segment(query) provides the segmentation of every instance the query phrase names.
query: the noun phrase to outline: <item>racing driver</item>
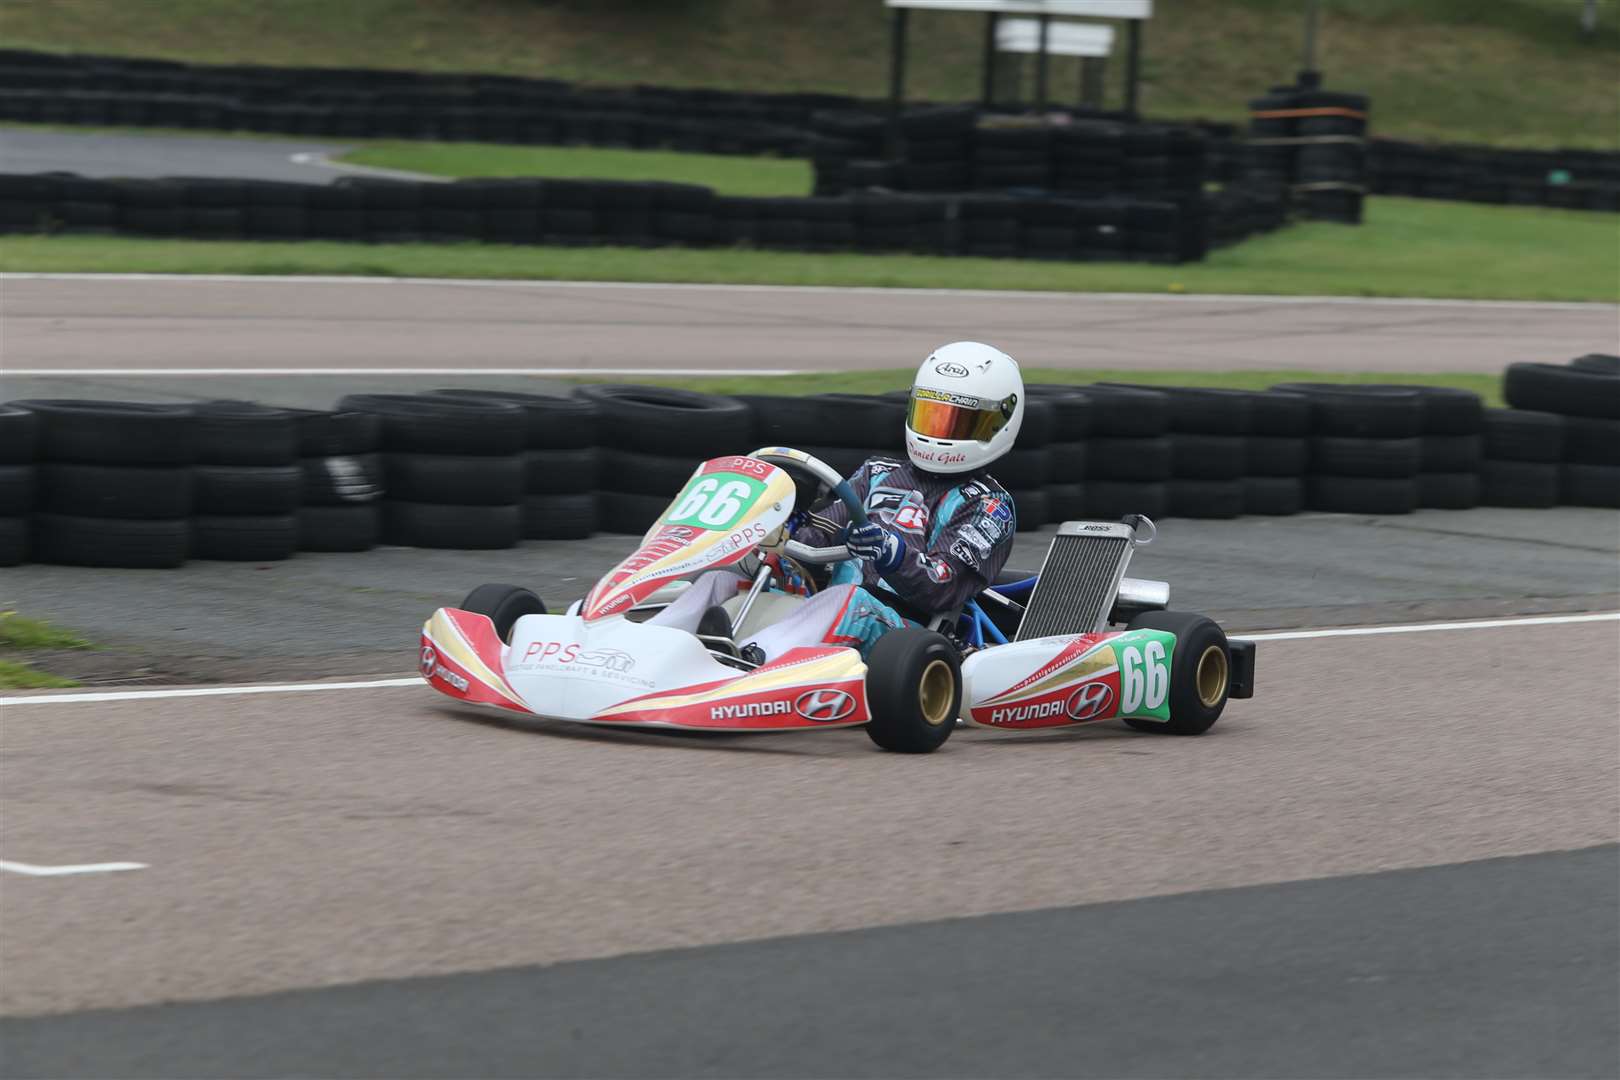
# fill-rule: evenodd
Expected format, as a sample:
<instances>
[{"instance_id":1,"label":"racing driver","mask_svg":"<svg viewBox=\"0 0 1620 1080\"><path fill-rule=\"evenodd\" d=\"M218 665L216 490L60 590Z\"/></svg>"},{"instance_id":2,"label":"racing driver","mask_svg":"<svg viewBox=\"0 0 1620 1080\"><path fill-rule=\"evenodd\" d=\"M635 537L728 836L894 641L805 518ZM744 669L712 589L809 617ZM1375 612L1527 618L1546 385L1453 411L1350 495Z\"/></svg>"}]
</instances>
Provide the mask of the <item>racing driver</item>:
<instances>
[{"instance_id":1,"label":"racing driver","mask_svg":"<svg viewBox=\"0 0 1620 1080\"><path fill-rule=\"evenodd\" d=\"M799 645L822 643L854 646L865 655L884 633L957 608L991 584L1008 557L1016 524L1013 501L986 469L1013 448L1025 411L1024 389L1017 361L989 345L965 341L939 347L919 367L910 395L905 428L906 461L877 456L865 462L849 480L867 510L868 524L850 527L847 507L836 500L824 511L790 520L792 540L817 548L843 543L857 559L838 563L827 586L786 619L766 627L742 647L744 657L760 663ZM735 593L736 580L719 573L705 576L657 622L671 623Z\"/></svg>"}]
</instances>

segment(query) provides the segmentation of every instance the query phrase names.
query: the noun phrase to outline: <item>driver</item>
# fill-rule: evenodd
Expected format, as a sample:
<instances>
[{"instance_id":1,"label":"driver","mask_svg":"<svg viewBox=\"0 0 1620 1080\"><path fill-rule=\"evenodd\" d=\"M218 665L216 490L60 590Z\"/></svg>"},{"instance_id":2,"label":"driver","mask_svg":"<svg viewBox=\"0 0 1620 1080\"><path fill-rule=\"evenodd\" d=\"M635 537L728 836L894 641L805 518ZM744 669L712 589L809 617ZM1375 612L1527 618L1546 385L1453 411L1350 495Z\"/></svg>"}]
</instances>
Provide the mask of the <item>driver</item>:
<instances>
[{"instance_id":1,"label":"driver","mask_svg":"<svg viewBox=\"0 0 1620 1080\"><path fill-rule=\"evenodd\" d=\"M964 341L937 348L919 367L910 396L905 427L906 462L879 456L866 461L849 481L866 508L869 523L851 528L847 506L835 501L824 511L793 521L792 539L815 548L844 543L857 559L838 563L827 586L789 618L760 631L743 653L760 662L798 645L820 642L858 647L864 656L885 632L918 622L897 612L894 596L915 613L952 612L992 583L1010 553L1016 522L1011 496L987 473L987 467L1012 449L1023 420L1025 397L1019 366L1010 356L986 344Z\"/></svg>"}]
</instances>

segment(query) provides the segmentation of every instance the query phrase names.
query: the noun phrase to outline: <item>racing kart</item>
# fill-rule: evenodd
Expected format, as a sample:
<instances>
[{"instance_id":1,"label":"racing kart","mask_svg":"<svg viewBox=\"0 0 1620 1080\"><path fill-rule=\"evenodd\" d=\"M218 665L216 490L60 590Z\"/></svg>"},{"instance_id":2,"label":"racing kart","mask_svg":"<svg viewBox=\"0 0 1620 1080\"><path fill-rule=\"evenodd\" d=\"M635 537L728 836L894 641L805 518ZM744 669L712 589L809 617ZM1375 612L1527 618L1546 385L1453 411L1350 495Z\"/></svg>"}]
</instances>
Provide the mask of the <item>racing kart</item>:
<instances>
[{"instance_id":1,"label":"racing kart","mask_svg":"<svg viewBox=\"0 0 1620 1080\"><path fill-rule=\"evenodd\" d=\"M820 730L864 726L873 743L892 752L926 753L941 747L958 723L1004 731L1046 730L1118 719L1141 731L1199 735L1216 723L1229 699L1252 696L1254 643L1230 639L1205 616L1169 611L1167 583L1124 577L1132 551L1157 533L1147 518L1061 524L1037 573L1008 572L956 612L922 612L885 593L884 600L922 625L885 633L864 660L856 648L831 644L800 645L760 663L737 647L807 602L800 585L852 554L843 546L809 547L785 536L793 508L840 500L855 525L866 522L866 510L848 482L828 465L797 449L770 447L702 463L633 553L602 577L584 598L553 615L534 592L512 585L480 585L456 608L439 608L421 629L420 673L432 687L455 700L542 718L604 726L726 733ZM649 622L700 574L722 567L737 575L737 593L706 613L694 631Z\"/></svg>"}]
</instances>

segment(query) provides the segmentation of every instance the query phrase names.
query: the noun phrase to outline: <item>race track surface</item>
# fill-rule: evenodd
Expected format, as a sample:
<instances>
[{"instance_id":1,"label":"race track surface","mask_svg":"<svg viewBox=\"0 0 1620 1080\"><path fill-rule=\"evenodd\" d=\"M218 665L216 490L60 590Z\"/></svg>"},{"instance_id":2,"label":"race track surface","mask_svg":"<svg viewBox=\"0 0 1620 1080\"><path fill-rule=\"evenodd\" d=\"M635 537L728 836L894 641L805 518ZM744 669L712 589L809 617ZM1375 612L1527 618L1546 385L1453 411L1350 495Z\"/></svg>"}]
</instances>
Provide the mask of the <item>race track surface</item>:
<instances>
[{"instance_id":1,"label":"race track surface","mask_svg":"<svg viewBox=\"0 0 1620 1080\"><path fill-rule=\"evenodd\" d=\"M252 138L212 138L205 136L130 135L111 132L81 133L0 127L0 154L7 171L25 173L63 171L90 177L154 178L184 176L327 183L344 174L324 165L294 161L296 155L340 154L344 147L324 142Z\"/></svg>"},{"instance_id":2,"label":"race track surface","mask_svg":"<svg viewBox=\"0 0 1620 1080\"><path fill-rule=\"evenodd\" d=\"M215 1000L219 1005L8 1023L9 1074L768 1074L1600 1075L1613 1058L1616 939L1613 850L1453 867L1449 864L1613 845L1620 830L1620 635L1606 622L1262 641L1259 691L1201 740L1143 736L1111 724L1077 733L1021 737L966 731L927 759L882 755L858 732L709 740L504 723L451 706L419 686L238 697L8 705L0 737L6 796L0 854L37 865L138 861L147 869L58 877L0 876L6 918L0 925L0 1011L13 1017ZM826 940L814 935L1046 909L1046 914ZM477 1068L409 1049L477 1044ZM348 985L334 997L250 995ZM474 1034L459 1026L484 1003L493 1017ZM614 957L617 965L502 971ZM335 1006L313 1038L299 1019ZM999 1029L973 1056L966 1031ZM1308 881L1254 894L1210 891ZM460 973L451 983L388 982Z\"/></svg>"},{"instance_id":3,"label":"race track surface","mask_svg":"<svg viewBox=\"0 0 1620 1080\"><path fill-rule=\"evenodd\" d=\"M286 370L503 369L516 371L638 369L751 371L909 368L940 343L963 338L993 342L1030 367L1177 369L1277 369L1414 372L1500 372L1510 361L1557 361L1614 347L1617 315L1614 305L948 292L944 291L408 280L119 278L0 276L0 319L4 320L3 367L11 373L102 372L102 386L122 386L119 376L179 369L232 372L255 368Z\"/></svg>"}]
</instances>

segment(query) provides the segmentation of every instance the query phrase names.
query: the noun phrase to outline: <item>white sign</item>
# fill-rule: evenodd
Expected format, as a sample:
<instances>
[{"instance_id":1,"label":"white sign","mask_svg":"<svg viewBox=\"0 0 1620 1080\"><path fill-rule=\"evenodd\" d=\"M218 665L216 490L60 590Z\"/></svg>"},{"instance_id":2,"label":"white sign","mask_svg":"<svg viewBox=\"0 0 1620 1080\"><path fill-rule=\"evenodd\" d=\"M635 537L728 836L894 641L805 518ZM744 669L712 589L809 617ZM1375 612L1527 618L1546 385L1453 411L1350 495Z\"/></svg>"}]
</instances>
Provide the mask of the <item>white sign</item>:
<instances>
[{"instance_id":1,"label":"white sign","mask_svg":"<svg viewBox=\"0 0 1620 1080\"><path fill-rule=\"evenodd\" d=\"M1047 15L1057 17L1090 18L1106 18L1144 20L1152 17L1152 0L884 0L887 7L894 8L909 8L1024 15Z\"/></svg>"},{"instance_id":2,"label":"white sign","mask_svg":"<svg viewBox=\"0 0 1620 1080\"><path fill-rule=\"evenodd\" d=\"M1046 51L1050 54L1085 57L1108 57L1113 49L1114 28L1106 24L1052 22L1047 25ZM996 43L999 51L1016 53L1038 53L1040 49L1040 21L1020 18L1001 21L997 26Z\"/></svg>"}]
</instances>

